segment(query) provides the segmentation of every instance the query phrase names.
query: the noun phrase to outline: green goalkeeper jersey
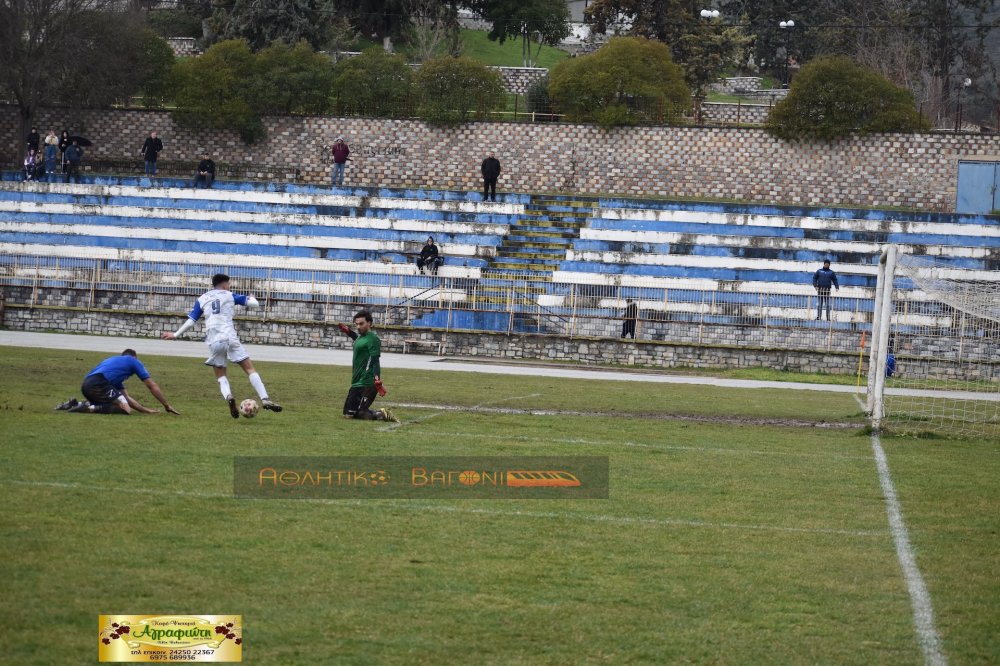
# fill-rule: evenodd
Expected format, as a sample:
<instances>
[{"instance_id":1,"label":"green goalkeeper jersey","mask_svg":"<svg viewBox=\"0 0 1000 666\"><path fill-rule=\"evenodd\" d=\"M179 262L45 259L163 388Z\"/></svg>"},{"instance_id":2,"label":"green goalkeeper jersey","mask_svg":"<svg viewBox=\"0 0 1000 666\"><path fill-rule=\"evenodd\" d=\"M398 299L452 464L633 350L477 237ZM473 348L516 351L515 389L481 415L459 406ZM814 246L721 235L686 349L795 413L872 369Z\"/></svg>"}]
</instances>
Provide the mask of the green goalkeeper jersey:
<instances>
[{"instance_id":1,"label":"green goalkeeper jersey","mask_svg":"<svg viewBox=\"0 0 1000 666\"><path fill-rule=\"evenodd\" d=\"M380 338L371 330L364 335L357 338L353 344L353 371L351 388L374 386L374 378L380 374L380 367L379 362L381 347Z\"/></svg>"}]
</instances>

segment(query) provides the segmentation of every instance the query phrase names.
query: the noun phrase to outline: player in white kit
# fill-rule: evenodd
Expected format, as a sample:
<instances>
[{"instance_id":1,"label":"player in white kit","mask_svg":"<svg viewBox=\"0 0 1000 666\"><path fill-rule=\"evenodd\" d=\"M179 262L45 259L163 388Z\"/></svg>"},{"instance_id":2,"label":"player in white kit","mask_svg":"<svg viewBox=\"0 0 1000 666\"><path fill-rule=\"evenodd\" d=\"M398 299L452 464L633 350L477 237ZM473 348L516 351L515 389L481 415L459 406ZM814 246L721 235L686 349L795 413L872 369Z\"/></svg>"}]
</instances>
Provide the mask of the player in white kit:
<instances>
[{"instance_id":1,"label":"player in white kit","mask_svg":"<svg viewBox=\"0 0 1000 666\"><path fill-rule=\"evenodd\" d=\"M230 278L222 273L212 276L213 289L198 298L185 323L175 332L164 332L160 337L170 340L176 339L188 331L204 314L205 318L206 340L211 354L205 363L213 368L222 394L228 405L232 418L239 418L237 404L232 394L227 374L227 361L238 364L247 374L250 382L260 398L264 409L280 412L282 407L269 399L267 391L246 350L240 342L233 321L236 304L250 308L258 306L258 301L251 295L234 294L229 290Z\"/></svg>"}]
</instances>

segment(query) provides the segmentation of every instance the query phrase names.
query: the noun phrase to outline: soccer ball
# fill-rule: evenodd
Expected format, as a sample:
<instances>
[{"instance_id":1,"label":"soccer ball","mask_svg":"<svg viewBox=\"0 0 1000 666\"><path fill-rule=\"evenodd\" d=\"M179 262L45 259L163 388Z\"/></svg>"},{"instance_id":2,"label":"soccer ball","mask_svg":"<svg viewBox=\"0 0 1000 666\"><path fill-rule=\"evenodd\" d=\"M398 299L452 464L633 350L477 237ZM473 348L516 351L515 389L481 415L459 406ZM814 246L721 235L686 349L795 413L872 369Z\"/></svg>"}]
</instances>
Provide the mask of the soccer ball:
<instances>
[{"instance_id":1,"label":"soccer ball","mask_svg":"<svg viewBox=\"0 0 1000 666\"><path fill-rule=\"evenodd\" d=\"M252 418L259 412L259 405L256 400L248 398L242 401L239 406L239 411L245 418Z\"/></svg>"}]
</instances>

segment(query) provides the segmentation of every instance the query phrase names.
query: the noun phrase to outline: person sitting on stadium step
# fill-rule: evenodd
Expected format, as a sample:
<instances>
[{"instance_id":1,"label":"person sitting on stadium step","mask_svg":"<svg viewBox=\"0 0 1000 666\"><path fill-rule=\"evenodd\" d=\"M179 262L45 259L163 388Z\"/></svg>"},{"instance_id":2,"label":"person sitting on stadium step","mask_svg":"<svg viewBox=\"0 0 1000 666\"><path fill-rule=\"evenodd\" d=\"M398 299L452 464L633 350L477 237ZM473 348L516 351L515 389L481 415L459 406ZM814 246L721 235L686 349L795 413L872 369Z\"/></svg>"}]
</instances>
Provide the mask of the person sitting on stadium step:
<instances>
[{"instance_id":1,"label":"person sitting on stadium step","mask_svg":"<svg viewBox=\"0 0 1000 666\"><path fill-rule=\"evenodd\" d=\"M444 259L440 255L438 247L435 243L433 238L429 236L416 261L418 269L423 273L425 268L433 275L436 275L439 267L444 264Z\"/></svg>"},{"instance_id":2,"label":"person sitting on stadium step","mask_svg":"<svg viewBox=\"0 0 1000 666\"><path fill-rule=\"evenodd\" d=\"M203 152L201 161L199 163L196 176L191 186L198 189L201 184L208 189L212 188L215 179L216 167L208 152Z\"/></svg>"}]
</instances>

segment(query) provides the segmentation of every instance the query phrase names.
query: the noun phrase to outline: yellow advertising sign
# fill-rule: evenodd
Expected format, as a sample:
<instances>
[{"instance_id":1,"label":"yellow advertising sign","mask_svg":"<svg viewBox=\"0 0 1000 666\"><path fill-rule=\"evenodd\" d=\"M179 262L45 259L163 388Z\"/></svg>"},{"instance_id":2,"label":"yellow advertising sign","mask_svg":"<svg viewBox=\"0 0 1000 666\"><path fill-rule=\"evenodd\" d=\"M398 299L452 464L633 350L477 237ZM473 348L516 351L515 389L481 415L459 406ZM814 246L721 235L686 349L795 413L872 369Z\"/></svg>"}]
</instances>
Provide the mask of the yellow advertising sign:
<instances>
[{"instance_id":1,"label":"yellow advertising sign","mask_svg":"<svg viewBox=\"0 0 1000 666\"><path fill-rule=\"evenodd\" d=\"M242 662L243 627L241 615L99 615L99 662Z\"/></svg>"}]
</instances>

